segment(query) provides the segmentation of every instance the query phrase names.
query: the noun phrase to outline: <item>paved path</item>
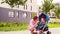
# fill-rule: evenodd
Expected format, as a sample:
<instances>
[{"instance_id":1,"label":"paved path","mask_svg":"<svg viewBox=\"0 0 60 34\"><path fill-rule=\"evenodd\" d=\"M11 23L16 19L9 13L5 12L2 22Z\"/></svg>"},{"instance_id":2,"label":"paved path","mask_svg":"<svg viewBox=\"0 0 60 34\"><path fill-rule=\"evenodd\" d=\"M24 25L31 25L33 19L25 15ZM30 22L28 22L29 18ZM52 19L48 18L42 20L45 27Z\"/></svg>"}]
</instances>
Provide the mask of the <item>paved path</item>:
<instances>
[{"instance_id":1,"label":"paved path","mask_svg":"<svg viewBox=\"0 0 60 34\"><path fill-rule=\"evenodd\" d=\"M23 31L14 31L4 32L0 32L0 34L29 34L31 33L27 30ZM51 28L50 30L52 33L53 34L60 34L60 28Z\"/></svg>"}]
</instances>

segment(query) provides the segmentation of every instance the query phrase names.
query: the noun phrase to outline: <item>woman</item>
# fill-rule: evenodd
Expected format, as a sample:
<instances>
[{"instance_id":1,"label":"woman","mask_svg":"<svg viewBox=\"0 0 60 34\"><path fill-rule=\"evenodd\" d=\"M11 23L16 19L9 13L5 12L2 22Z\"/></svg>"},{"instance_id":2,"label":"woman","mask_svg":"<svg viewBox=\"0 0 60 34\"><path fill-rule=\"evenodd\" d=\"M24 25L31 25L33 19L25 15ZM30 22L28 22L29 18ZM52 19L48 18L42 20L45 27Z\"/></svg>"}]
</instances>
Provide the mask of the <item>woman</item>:
<instances>
[{"instance_id":1,"label":"woman","mask_svg":"<svg viewBox=\"0 0 60 34\"><path fill-rule=\"evenodd\" d=\"M29 29L31 33L32 34L33 34L34 31L38 22L38 17L36 16L34 16L32 20L31 18L29 25Z\"/></svg>"}]
</instances>

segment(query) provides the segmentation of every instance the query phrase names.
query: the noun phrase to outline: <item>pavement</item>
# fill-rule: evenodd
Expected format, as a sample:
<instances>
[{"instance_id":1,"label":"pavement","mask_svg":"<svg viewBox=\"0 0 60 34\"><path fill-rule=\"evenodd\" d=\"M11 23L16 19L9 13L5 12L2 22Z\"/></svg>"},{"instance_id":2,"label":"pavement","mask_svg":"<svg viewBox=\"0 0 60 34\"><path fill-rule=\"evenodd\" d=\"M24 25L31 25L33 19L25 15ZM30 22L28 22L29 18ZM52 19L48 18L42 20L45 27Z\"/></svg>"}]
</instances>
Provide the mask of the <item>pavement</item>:
<instances>
[{"instance_id":1,"label":"pavement","mask_svg":"<svg viewBox=\"0 0 60 34\"><path fill-rule=\"evenodd\" d=\"M7 31L9 32L0 31L0 34L30 34L30 31L28 30L24 30L26 31ZM52 34L60 34L60 28L51 28L48 30L50 30Z\"/></svg>"}]
</instances>

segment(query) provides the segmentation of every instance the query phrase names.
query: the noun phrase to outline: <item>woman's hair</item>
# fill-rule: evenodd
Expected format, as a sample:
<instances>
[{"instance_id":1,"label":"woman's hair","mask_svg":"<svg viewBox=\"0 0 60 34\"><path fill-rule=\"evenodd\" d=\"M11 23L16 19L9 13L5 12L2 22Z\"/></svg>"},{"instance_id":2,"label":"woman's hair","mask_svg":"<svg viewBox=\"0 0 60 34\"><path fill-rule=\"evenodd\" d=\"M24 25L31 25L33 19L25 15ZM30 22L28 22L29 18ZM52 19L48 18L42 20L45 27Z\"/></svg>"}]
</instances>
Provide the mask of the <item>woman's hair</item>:
<instances>
[{"instance_id":1,"label":"woman's hair","mask_svg":"<svg viewBox=\"0 0 60 34\"><path fill-rule=\"evenodd\" d=\"M39 17L35 16L34 15L33 20L35 20Z\"/></svg>"}]
</instances>

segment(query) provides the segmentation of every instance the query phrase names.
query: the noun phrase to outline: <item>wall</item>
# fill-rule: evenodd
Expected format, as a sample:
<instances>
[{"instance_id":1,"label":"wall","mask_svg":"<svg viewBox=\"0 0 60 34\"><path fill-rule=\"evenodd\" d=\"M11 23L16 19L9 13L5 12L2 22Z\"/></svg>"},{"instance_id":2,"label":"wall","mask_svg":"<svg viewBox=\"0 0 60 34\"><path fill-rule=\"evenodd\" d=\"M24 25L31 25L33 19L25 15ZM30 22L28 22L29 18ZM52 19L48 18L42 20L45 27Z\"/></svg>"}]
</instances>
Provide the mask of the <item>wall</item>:
<instances>
[{"instance_id":1,"label":"wall","mask_svg":"<svg viewBox=\"0 0 60 34\"><path fill-rule=\"evenodd\" d=\"M9 17L9 11L11 11L11 9L5 8L0 7L0 21L4 21L7 22L5 21L10 22L29 22L32 16L31 15L32 13L28 11L16 10L12 10L14 13L14 17ZM27 17L25 18L24 19L22 15L25 13L27 14ZM16 14L17 11L19 15L18 16L17 18L15 14Z\"/></svg>"}]
</instances>

